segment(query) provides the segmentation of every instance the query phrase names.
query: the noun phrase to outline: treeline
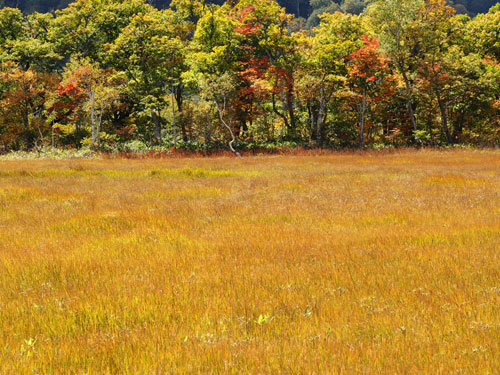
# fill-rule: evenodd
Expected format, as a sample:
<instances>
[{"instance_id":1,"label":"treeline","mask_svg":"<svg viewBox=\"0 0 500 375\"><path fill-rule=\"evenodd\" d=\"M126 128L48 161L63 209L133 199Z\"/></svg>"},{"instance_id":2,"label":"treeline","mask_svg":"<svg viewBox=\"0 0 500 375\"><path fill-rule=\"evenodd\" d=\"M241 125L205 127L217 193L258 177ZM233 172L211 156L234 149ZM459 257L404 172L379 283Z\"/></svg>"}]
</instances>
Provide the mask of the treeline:
<instances>
[{"instance_id":1,"label":"treeline","mask_svg":"<svg viewBox=\"0 0 500 375\"><path fill-rule=\"evenodd\" d=\"M321 14L318 27L306 28L276 2L265 0L228 1L223 5L205 4L196 0L174 0L169 9L159 10L141 0L78 0L54 15L35 13L24 16L17 8L0 9L0 151L51 147L87 147L108 150L138 150L150 147L179 147L197 149L230 147L235 152L242 148L279 146L283 144L311 147L371 147L455 144L499 145L500 138L500 5L472 19L466 15L459 15L442 0L381 0L373 2L359 15L338 12Z\"/></svg>"},{"instance_id":2,"label":"treeline","mask_svg":"<svg viewBox=\"0 0 500 375\"><path fill-rule=\"evenodd\" d=\"M294 14L298 18L306 19L309 24L315 24L318 20L318 15L325 12L329 12L342 11L355 14L360 14L372 0L279 0L278 3L286 9L290 13ZM71 1L69 0L0 0L0 7L8 7L17 8L26 13L40 12L45 13L50 12L67 7ZM497 3L497 0L447 0L447 4L452 6L460 14L466 14L473 16L479 13L486 13L491 7ZM150 0L148 3L159 9L165 9L170 6L171 0ZM208 0L209 3L221 5L225 0Z\"/></svg>"}]
</instances>

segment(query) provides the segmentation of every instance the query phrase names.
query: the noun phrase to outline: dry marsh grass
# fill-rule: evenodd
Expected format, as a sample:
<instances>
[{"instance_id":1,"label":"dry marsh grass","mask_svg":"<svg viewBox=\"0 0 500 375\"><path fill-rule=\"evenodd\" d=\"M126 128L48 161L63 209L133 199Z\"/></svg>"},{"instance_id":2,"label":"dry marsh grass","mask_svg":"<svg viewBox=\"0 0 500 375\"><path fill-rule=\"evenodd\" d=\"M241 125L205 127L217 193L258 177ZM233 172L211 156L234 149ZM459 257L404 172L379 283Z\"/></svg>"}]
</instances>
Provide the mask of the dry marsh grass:
<instances>
[{"instance_id":1,"label":"dry marsh grass","mask_svg":"<svg viewBox=\"0 0 500 375\"><path fill-rule=\"evenodd\" d=\"M138 160L6 161L0 164L0 374L268 374L500 374L500 151L460 151L441 152L431 151L385 154L370 153L309 156L272 156L245 158Z\"/></svg>"}]
</instances>

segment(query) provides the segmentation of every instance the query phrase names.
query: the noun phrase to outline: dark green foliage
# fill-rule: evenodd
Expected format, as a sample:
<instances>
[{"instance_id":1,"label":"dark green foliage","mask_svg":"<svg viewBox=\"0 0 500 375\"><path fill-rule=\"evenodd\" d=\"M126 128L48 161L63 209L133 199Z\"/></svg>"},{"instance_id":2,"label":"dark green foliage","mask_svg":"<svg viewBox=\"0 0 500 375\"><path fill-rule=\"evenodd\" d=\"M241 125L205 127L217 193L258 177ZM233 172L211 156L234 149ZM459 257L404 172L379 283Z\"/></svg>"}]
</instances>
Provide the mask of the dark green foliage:
<instances>
[{"instance_id":1,"label":"dark green foliage","mask_svg":"<svg viewBox=\"0 0 500 375\"><path fill-rule=\"evenodd\" d=\"M358 14L363 10L366 5L366 0L290 0L278 0L279 4L286 8L287 12L292 13L297 17L308 18L312 16L310 24L318 24L315 20L318 14L327 11L327 12L341 9L344 11ZM62 9L68 6L71 0L1 0L0 6L18 8L25 13L40 12L51 12L57 9ZM458 13L465 13L474 14L487 12L491 7L497 3L497 0L450 0L449 3L455 7ZM151 0L150 4L160 9L166 9L172 0ZM223 4L225 0L212 0L207 2L219 5Z\"/></svg>"}]
</instances>

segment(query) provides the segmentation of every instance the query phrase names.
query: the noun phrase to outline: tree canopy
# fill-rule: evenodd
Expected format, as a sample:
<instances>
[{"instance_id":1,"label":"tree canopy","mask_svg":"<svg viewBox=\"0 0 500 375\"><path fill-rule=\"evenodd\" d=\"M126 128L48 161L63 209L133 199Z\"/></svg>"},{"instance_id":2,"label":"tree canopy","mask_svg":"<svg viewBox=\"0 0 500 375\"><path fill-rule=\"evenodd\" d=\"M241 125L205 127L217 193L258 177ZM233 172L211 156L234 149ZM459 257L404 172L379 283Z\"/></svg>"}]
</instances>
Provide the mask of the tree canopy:
<instances>
[{"instance_id":1,"label":"tree canopy","mask_svg":"<svg viewBox=\"0 0 500 375\"><path fill-rule=\"evenodd\" d=\"M166 9L159 9L141 0L78 0L53 13L23 13L19 9L3 7L0 14L0 151L54 147L89 147L107 150L128 150L153 147L220 148L271 147L282 144L310 147L373 147L466 144L499 145L500 139L500 4L479 15L462 14L458 5L472 6L472 2L447 2L443 0L389 0L330 2L315 0L308 4L314 18L297 17L284 6L272 0L233 0L222 4L206 3L199 0L174 0Z\"/></svg>"},{"instance_id":2,"label":"tree canopy","mask_svg":"<svg viewBox=\"0 0 500 375\"><path fill-rule=\"evenodd\" d=\"M278 3L294 16L306 19L310 18L310 22L317 23L319 14L326 12L332 13L341 10L349 13L358 14L362 13L370 1L368 0L279 0ZM71 0L2 0L0 5L7 7L17 7L23 12L27 13L40 12L44 13L66 8L71 2ZM448 3L456 9L457 13L464 14L475 15L479 13L487 13L490 8L498 2L495 0L449 0ZM159 9L165 9L171 6L171 0L153 0L148 3ZM222 5L225 0L211 0L210 3Z\"/></svg>"}]
</instances>

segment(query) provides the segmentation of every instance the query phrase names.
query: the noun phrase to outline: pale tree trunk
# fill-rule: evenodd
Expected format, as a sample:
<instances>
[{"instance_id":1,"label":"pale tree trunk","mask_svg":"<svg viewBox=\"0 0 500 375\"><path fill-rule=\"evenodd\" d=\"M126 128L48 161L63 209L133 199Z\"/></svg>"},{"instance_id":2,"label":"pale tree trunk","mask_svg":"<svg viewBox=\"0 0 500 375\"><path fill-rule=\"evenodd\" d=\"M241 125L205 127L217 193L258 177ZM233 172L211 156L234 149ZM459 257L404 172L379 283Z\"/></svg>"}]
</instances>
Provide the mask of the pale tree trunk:
<instances>
[{"instance_id":1,"label":"pale tree trunk","mask_svg":"<svg viewBox=\"0 0 500 375\"><path fill-rule=\"evenodd\" d=\"M366 88L363 88L362 101L361 99L360 110L360 127L359 142L359 146L361 150L363 148L364 134L365 113L366 111Z\"/></svg>"},{"instance_id":2,"label":"pale tree trunk","mask_svg":"<svg viewBox=\"0 0 500 375\"><path fill-rule=\"evenodd\" d=\"M95 93L90 90L89 91L88 93L91 104L91 133L92 147L93 149L96 142L95 119Z\"/></svg>"},{"instance_id":3,"label":"pale tree trunk","mask_svg":"<svg viewBox=\"0 0 500 375\"><path fill-rule=\"evenodd\" d=\"M218 102L214 100L214 101L216 105L219 116L219 118L223 125L227 128L230 133L231 137L231 141L229 143L230 150L237 156L241 158L241 154L237 151L234 149L233 145L236 140L235 137L234 132L231 126L231 124L229 124L224 120L225 104L221 109L221 107Z\"/></svg>"},{"instance_id":4,"label":"pale tree trunk","mask_svg":"<svg viewBox=\"0 0 500 375\"><path fill-rule=\"evenodd\" d=\"M53 151L55 146L55 142L54 125L54 121L52 121L51 128L51 145Z\"/></svg>"},{"instance_id":5,"label":"pale tree trunk","mask_svg":"<svg viewBox=\"0 0 500 375\"><path fill-rule=\"evenodd\" d=\"M103 113L103 109L101 107L97 123L96 130L96 140L98 148L100 148L101 145L100 140L100 135L102 120Z\"/></svg>"},{"instance_id":6,"label":"pale tree trunk","mask_svg":"<svg viewBox=\"0 0 500 375\"><path fill-rule=\"evenodd\" d=\"M316 141L318 146L322 147L323 141L324 125L326 121L327 109L327 105L331 99L333 94L333 90L327 94L323 83L320 89L319 103L319 107L317 116L316 121Z\"/></svg>"},{"instance_id":7,"label":"pale tree trunk","mask_svg":"<svg viewBox=\"0 0 500 375\"><path fill-rule=\"evenodd\" d=\"M41 143L42 143L43 151L44 153L45 151L45 140L42 132L40 126L39 122L35 120L37 125L37 129L39 134Z\"/></svg>"},{"instance_id":8,"label":"pale tree trunk","mask_svg":"<svg viewBox=\"0 0 500 375\"><path fill-rule=\"evenodd\" d=\"M172 112L173 119L172 124L173 130L174 148L177 148L177 134L176 119L176 115L174 101L174 89L172 88L171 100Z\"/></svg>"},{"instance_id":9,"label":"pale tree trunk","mask_svg":"<svg viewBox=\"0 0 500 375\"><path fill-rule=\"evenodd\" d=\"M326 105L324 98L321 98L319 108L317 119L316 130L316 137L317 145L321 147L323 142L323 127L324 113Z\"/></svg>"}]
</instances>

